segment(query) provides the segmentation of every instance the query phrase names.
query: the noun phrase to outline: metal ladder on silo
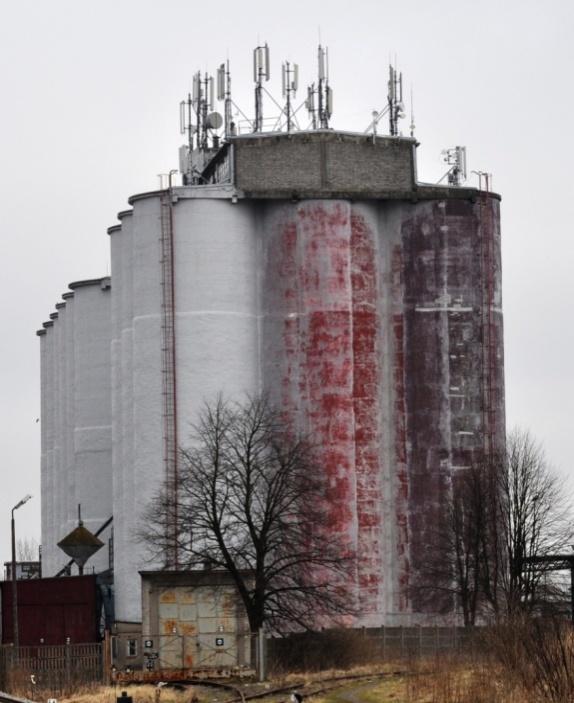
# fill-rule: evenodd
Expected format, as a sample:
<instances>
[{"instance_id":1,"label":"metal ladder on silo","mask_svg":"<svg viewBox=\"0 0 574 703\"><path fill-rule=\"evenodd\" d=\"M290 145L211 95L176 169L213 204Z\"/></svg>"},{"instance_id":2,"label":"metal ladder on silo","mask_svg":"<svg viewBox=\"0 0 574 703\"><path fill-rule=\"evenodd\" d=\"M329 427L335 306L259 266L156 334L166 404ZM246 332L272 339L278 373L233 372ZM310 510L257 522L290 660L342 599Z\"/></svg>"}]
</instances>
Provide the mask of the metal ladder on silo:
<instances>
[{"instance_id":1,"label":"metal ladder on silo","mask_svg":"<svg viewBox=\"0 0 574 703\"><path fill-rule=\"evenodd\" d=\"M166 556L170 566L177 569L178 563L177 536L178 508L178 452L177 417L175 319L175 296L174 263L172 195L170 187L160 196L161 239L161 338L163 414L163 449L166 487L170 501L167 518L168 543L173 545Z\"/></svg>"}]
</instances>

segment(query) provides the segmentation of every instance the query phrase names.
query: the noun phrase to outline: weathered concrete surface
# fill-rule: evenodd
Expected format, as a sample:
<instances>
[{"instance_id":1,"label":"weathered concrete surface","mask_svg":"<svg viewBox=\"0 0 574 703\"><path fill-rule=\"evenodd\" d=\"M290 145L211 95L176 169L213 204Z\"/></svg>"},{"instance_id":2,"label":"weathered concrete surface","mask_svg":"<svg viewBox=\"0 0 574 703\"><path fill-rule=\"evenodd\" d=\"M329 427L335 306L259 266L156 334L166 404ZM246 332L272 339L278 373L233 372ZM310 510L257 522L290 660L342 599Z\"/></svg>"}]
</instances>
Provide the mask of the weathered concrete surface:
<instances>
[{"instance_id":1,"label":"weathered concrete surface","mask_svg":"<svg viewBox=\"0 0 574 703\"><path fill-rule=\"evenodd\" d=\"M95 533L112 515L112 448L111 429L112 419L110 371L110 278L72 283L73 292L64 294L65 301L56 305L57 311L39 334L42 340L41 382L42 386L42 577L53 576L70 560L56 545L77 525L79 503L86 527ZM101 571L109 567L108 549L103 549L90 559L87 566ZM105 543L110 537L110 527L100 535Z\"/></svg>"},{"instance_id":2,"label":"weathered concrete surface","mask_svg":"<svg viewBox=\"0 0 574 703\"><path fill-rule=\"evenodd\" d=\"M173 198L178 428L184 439L204 401L212 402L219 390L229 397L266 390L317 444L320 468L325 478L325 508L330 532L359 557L352 585L363 624L410 624L441 607L417 596L433 530L444 514L454 478L481 452L504 445L504 399L498 198L479 194L465 200L458 189L435 189L426 186L426 201L366 199L241 200L233 204L229 188L177 188ZM123 213L121 227L112 228L112 449L117 613L123 621L137 621L141 615L136 571L146 566L146 550L133 540L144 506L163 480L161 287L160 282L160 193L134 198L134 214ZM58 379L68 377L70 364L57 365L61 344L53 333L57 318L47 325L43 338L43 493L48 512L42 521L47 534L53 534L61 512L54 498L60 486L58 433L66 400Z\"/></svg>"},{"instance_id":3,"label":"weathered concrete surface","mask_svg":"<svg viewBox=\"0 0 574 703\"><path fill-rule=\"evenodd\" d=\"M487 446L503 446L504 427L498 202L490 198L476 202L457 200L410 204L375 204L317 200L267 207L262 220L264 255L262 354L264 386L319 446L319 461L326 476L329 529L359 555L356 582L357 602L364 622L407 622L412 614L440 609L417 595L423 567L437 523L444 515L454 476Z\"/></svg>"}]
</instances>

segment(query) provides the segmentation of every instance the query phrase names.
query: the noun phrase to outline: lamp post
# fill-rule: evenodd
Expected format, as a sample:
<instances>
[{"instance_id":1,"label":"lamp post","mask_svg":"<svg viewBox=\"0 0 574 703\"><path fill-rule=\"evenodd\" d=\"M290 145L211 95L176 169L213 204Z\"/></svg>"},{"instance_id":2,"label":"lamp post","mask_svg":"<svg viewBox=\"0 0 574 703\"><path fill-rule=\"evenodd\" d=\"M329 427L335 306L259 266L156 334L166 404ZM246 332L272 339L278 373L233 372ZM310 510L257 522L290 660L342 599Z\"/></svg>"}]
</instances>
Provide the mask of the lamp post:
<instances>
[{"instance_id":1,"label":"lamp post","mask_svg":"<svg viewBox=\"0 0 574 703\"><path fill-rule=\"evenodd\" d=\"M28 494L13 507L11 511L11 538L12 562L11 566L12 588L12 598L13 642L16 653L18 657L19 639L18 616L17 593L16 560L15 520L14 517L14 512L33 497Z\"/></svg>"}]
</instances>

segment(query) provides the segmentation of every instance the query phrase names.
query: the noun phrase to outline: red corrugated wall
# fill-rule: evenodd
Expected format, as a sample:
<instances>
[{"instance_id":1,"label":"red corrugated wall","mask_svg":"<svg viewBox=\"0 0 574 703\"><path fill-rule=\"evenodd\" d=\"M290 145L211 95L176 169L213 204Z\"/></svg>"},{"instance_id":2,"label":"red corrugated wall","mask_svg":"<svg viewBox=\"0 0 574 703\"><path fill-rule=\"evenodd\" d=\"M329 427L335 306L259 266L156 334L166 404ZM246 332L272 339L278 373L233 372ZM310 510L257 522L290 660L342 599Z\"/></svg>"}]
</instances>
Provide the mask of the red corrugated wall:
<instances>
[{"instance_id":1,"label":"red corrugated wall","mask_svg":"<svg viewBox=\"0 0 574 703\"><path fill-rule=\"evenodd\" d=\"M49 645L65 644L68 637L71 643L87 643L99 641L99 614L96 579L93 575L84 576L27 580L18 581L18 611L19 637L21 646L37 645L43 643ZM12 618L12 582L1 582L2 610L2 643L11 643L13 639Z\"/></svg>"}]
</instances>

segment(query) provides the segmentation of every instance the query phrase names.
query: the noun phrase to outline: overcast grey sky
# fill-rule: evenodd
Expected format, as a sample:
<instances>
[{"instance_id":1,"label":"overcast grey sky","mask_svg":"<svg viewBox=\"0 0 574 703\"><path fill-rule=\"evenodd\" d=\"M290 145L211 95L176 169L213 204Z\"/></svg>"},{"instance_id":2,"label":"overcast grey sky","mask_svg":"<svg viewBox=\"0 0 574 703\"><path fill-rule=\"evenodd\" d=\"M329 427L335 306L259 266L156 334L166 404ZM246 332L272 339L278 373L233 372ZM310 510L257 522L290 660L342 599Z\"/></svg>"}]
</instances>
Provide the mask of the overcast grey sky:
<instances>
[{"instance_id":1,"label":"overcast grey sky","mask_svg":"<svg viewBox=\"0 0 574 703\"><path fill-rule=\"evenodd\" d=\"M39 467L39 345L35 334L71 281L105 275L109 270L107 229L133 193L157 188L157 174L176 167L179 143L178 103L190 88L192 74L199 69L211 71L228 56L231 62L234 98L246 113L252 114L251 49L259 42L268 41L271 51L271 92L280 95L280 64L285 58L299 63L302 86L314 80L317 37L329 47L335 110L332 127L362 131L385 102L388 56L396 54L407 85L413 84L420 180L436 181L445 171L439 152L448 146L467 145L469 167L494 173L494 189L502 194L503 276L508 424L528 427L544 443L549 458L572 488L570 455L574 396L572 298L574 287L573 201L570 176L573 153L574 4L568 0L469 1L415 0L402 4L385 0L261 2L211 2L131 0L3 1L0 28L0 128L1 258L4 268L0 280L3 329L1 348L2 390L0 401L3 482L0 494L0 560L8 559L10 508L29 491L35 498L17 512L19 536L39 538L40 512Z\"/></svg>"}]
</instances>

